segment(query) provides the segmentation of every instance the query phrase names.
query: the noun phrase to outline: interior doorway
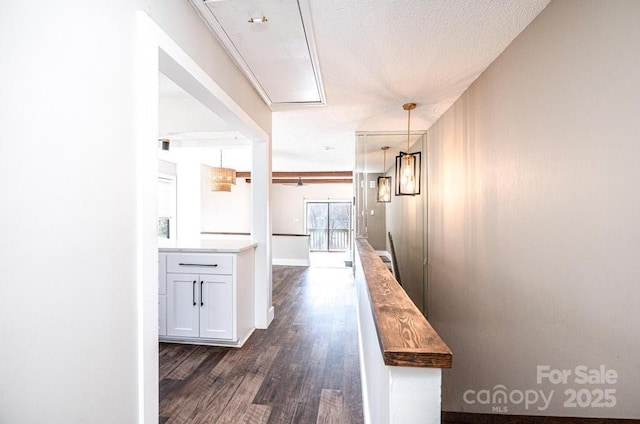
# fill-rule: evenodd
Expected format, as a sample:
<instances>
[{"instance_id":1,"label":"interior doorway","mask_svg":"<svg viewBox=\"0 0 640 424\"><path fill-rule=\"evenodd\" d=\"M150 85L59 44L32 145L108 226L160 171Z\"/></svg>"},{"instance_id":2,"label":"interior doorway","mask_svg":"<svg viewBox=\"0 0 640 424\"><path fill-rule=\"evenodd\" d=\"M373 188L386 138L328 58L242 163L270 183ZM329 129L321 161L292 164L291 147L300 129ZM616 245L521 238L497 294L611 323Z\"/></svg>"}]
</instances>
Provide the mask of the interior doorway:
<instances>
[{"instance_id":1,"label":"interior doorway","mask_svg":"<svg viewBox=\"0 0 640 424\"><path fill-rule=\"evenodd\" d=\"M139 423L157 423L159 414L158 395L158 335L159 331L158 256L158 172L158 130L159 72L165 75L251 141L252 174L253 174L251 197L254 208L268 211L271 168L270 154L271 148L270 135L257 123L195 62L143 12L138 12L137 19L135 104L136 134L136 179L138 222L136 228L137 262L136 301L138 314L136 318L138 333L137 357L138 379L137 393ZM274 309L272 301L270 213L261 213L252 215L252 237L257 243L255 262L255 303L254 314L256 328L267 328L274 317ZM168 221L169 232L172 224Z\"/></svg>"}]
</instances>

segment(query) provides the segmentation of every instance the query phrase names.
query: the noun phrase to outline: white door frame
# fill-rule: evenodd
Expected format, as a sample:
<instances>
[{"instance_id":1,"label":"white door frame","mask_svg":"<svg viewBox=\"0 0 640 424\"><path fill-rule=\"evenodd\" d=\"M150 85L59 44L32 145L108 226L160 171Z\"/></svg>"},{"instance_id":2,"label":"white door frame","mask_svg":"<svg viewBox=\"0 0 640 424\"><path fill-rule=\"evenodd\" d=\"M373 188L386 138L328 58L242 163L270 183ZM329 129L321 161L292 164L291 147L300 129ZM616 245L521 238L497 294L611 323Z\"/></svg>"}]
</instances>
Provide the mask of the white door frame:
<instances>
[{"instance_id":1,"label":"white door frame","mask_svg":"<svg viewBox=\"0 0 640 424\"><path fill-rule=\"evenodd\" d=\"M271 164L271 138L228 94L143 12L138 12L136 18L136 82L134 87L136 102L135 108L136 136L136 251L137 321L138 342L137 351L138 373L138 423L158 423L158 302L157 186L158 164L157 146L158 126L158 71L162 72L204 105L252 141L252 238L257 244L255 274L255 324L257 328L266 328L273 319L271 268L271 220L269 207Z\"/></svg>"}]
</instances>

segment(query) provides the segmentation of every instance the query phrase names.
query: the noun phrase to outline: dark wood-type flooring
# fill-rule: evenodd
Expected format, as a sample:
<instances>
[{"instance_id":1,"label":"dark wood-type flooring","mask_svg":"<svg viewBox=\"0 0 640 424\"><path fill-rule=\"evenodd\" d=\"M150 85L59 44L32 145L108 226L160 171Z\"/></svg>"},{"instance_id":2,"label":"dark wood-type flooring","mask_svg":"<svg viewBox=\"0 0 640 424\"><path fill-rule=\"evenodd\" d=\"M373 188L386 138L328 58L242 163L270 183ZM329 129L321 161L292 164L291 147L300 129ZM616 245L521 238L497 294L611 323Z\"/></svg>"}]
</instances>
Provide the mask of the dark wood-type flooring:
<instances>
[{"instance_id":1,"label":"dark wood-type flooring","mask_svg":"<svg viewBox=\"0 0 640 424\"><path fill-rule=\"evenodd\" d=\"M160 423L294 423L298 424L327 423L357 424L363 422L359 367L354 284L351 275L351 269L293 267L273 266L273 301L277 315L268 329L256 331L241 349L230 348L160 343Z\"/></svg>"}]
</instances>

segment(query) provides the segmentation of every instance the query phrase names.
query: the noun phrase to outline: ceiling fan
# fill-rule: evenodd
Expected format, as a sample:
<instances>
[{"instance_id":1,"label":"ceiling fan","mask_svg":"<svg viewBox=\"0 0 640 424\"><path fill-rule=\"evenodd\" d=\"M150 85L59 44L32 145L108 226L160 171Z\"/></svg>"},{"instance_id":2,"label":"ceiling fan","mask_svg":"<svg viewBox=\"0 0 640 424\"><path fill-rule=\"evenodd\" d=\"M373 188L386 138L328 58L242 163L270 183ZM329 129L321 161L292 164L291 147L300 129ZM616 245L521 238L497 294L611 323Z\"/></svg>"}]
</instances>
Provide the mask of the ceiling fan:
<instances>
[{"instance_id":1,"label":"ceiling fan","mask_svg":"<svg viewBox=\"0 0 640 424\"><path fill-rule=\"evenodd\" d=\"M293 186L298 187L304 186L304 185L303 181L301 177L298 177L297 182L295 183L283 183L283 185Z\"/></svg>"}]
</instances>

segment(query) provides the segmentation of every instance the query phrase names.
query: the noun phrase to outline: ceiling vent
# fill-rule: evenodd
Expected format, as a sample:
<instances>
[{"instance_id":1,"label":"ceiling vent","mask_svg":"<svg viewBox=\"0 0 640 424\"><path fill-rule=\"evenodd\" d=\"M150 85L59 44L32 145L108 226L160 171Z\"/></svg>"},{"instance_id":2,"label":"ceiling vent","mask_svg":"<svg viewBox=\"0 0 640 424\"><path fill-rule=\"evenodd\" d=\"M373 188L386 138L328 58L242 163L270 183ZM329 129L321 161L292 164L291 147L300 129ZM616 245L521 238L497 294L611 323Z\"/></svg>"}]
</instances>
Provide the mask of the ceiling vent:
<instances>
[{"instance_id":1,"label":"ceiling vent","mask_svg":"<svg viewBox=\"0 0 640 424\"><path fill-rule=\"evenodd\" d=\"M190 0L194 6L264 100L272 109L280 105L325 105L325 97L320 74L308 0Z\"/></svg>"}]
</instances>

